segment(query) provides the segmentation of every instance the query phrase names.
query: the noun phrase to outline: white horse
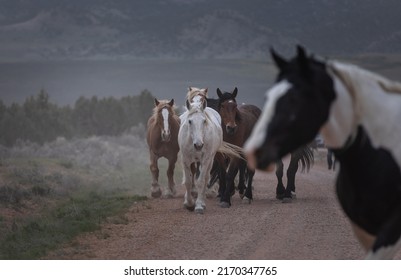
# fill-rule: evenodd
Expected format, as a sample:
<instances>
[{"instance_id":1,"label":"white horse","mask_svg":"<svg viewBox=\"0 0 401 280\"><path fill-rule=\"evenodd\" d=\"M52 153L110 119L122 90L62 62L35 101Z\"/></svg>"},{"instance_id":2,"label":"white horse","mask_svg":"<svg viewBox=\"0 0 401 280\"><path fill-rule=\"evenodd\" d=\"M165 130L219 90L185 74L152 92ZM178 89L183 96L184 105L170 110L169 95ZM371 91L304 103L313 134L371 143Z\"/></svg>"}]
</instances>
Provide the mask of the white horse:
<instances>
[{"instance_id":1,"label":"white horse","mask_svg":"<svg viewBox=\"0 0 401 280\"><path fill-rule=\"evenodd\" d=\"M184 202L184 206L188 209L203 214L206 207L205 198L206 188L210 178L210 173L216 152L221 152L230 156L234 156L239 157L241 149L223 142L223 135L221 125L221 119L218 112L206 106L207 89L189 88L188 97L186 104L186 110L180 117L181 123L178 135L178 141L181 153L181 158L184 174L183 182L186 188ZM195 183L194 172L195 164L200 164L200 173ZM192 195L192 189L194 183L197 191L196 203Z\"/></svg>"}]
</instances>

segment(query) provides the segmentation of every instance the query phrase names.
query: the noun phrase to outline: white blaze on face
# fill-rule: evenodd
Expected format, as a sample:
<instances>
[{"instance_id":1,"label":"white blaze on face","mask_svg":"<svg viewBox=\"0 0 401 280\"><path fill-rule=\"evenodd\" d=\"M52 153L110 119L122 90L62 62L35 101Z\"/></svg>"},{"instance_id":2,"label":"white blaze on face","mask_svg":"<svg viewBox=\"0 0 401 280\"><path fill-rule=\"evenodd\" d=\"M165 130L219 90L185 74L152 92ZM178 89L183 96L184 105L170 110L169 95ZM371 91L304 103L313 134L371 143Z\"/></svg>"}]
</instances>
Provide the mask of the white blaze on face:
<instances>
[{"instance_id":1,"label":"white blaze on face","mask_svg":"<svg viewBox=\"0 0 401 280\"><path fill-rule=\"evenodd\" d=\"M251 153L260 147L261 147L265 140L266 139L267 127L274 115L276 106L277 100L287 92L292 86L287 80L283 80L271 88L266 94L266 102L262 111L262 113L253 130L251 135L245 144L244 149L246 153Z\"/></svg>"},{"instance_id":2,"label":"white blaze on face","mask_svg":"<svg viewBox=\"0 0 401 280\"><path fill-rule=\"evenodd\" d=\"M161 113L162 113L163 119L163 131L162 133L167 136L168 136L170 132L169 129L169 122L168 124L169 113L168 109L164 108Z\"/></svg>"}]
</instances>

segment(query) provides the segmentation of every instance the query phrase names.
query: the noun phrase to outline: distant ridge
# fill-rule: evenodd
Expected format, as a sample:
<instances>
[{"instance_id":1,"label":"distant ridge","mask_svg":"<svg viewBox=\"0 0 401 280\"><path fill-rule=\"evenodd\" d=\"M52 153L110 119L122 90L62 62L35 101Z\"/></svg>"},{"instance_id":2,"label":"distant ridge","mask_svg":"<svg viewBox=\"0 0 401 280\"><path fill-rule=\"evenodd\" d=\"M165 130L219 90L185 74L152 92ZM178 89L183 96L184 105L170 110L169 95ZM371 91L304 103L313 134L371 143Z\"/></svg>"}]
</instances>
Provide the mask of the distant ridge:
<instances>
[{"instance_id":1,"label":"distant ridge","mask_svg":"<svg viewBox=\"0 0 401 280\"><path fill-rule=\"evenodd\" d=\"M399 18L401 11L401 2L394 0L379 1L373 0L316 0L302 1L292 0L280 1L258 0L221 0L217 1L197 0L122 0L116 1L94 0L38 0L34 1L22 0L8 0L0 2L0 60L83 59L180 58L266 58L269 46L274 46L282 52L292 52L294 43L302 43L317 53L330 55L359 54L368 52L379 53L401 53L401 22Z\"/></svg>"}]
</instances>

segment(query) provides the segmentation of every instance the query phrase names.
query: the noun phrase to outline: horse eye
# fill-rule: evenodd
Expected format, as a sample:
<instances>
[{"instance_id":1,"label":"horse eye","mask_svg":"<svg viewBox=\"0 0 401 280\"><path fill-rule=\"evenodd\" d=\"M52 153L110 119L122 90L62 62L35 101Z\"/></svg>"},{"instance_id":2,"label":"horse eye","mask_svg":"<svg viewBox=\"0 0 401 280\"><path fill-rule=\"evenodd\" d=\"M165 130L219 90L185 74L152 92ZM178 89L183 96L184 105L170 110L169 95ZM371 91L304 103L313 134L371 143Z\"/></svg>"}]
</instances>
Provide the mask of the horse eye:
<instances>
[{"instance_id":1,"label":"horse eye","mask_svg":"<svg viewBox=\"0 0 401 280\"><path fill-rule=\"evenodd\" d=\"M191 119L190 121L189 119L188 122L191 126L192 122Z\"/></svg>"},{"instance_id":2,"label":"horse eye","mask_svg":"<svg viewBox=\"0 0 401 280\"><path fill-rule=\"evenodd\" d=\"M204 121L204 124L206 124L206 118Z\"/></svg>"}]
</instances>

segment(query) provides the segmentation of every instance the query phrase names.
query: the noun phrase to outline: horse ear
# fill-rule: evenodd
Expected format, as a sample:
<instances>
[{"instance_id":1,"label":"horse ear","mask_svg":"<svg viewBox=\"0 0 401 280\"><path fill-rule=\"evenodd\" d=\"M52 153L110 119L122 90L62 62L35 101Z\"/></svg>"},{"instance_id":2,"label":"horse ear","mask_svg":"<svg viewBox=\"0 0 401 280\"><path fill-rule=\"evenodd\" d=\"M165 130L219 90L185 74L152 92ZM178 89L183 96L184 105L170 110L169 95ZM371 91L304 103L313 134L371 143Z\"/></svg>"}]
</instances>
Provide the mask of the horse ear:
<instances>
[{"instance_id":1,"label":"horse ear","mask_svg":"<svg viewBox=\"0 0 401 280\"><path fill-rule=\"evenodd\" d=\"M208 88L205 88L204 91L207 96Z\"/></svg>"},{"instance_id":2,"label":"horse ear","mask_svg":"<svg viewBox=\"0 0 401 280\"><path fill-rule=\"evenodd\" d=\"M217 91L216 89L218 97L221 98L222 98L223 94L219 88L217 88Z\"/></svg>"},{"instance_id":3,"label":"horse ear","mask_svg":"<svg viewBox=\"0 0 401 280\"><path fill-rule=\"evenodd\" d=\"M289 62L277 54L273 48L270 48L270 50L271 56L277 67L281 70L287 67L288 63Z\"/></svg>"},{"instance_id":4,"label":"horse ear","mask_svg":"<svg viewBox=\"0 0 401 280\"><path fill-rule=\"evenodd\" d=\"M297 58L299 65L300 65L304 66L308 64L308 59L305 51L303 47L299 45L297 45Z\"/></svg>"},{"instance_id":5,"label":"horse ear","mask_svg":"<svg viewBox=\"0 0 401 280\"><path fill-rule=\"evenodd\" d=\"M297 46L297 61L300 68L305 76L305 77L309 78L310 70L308 57L307 56L305 50L302 46L298 45Z\"/></svg>"},{"instance_id":6,"label":"horse ear","mask_svg":"<svg viewBox=\"0 0 401 280\"><path fill-rule=\"evenodd\" d=\"M173 107L174 103L174 99L171 99L169 103L167 104L172 107Z\"/></svg>"},{"instance_id":7,"label":"horse ear","mask_svg":"<svg viewBox=\"0 0 401 280\"><path fill-rule=\"evenodd\" d=\"M236 98L238 91L237 87L236 86L232 94L233 99L234 98Z\"/></svg>"},{"instance_id":8,"label":"horse ear","mask_svg":"<svg viewBox=\"0 0 401 280\"><path fill-rule=\"evenodd\" d=\"M190 85L188 88L188 91L192 91L192 87Z\"/></svg>"},{"instance_id":9,"label":"horse ear","mask_svg":"<svg viewBox=\"0 0 401 280\"><path fill-rule=\"evenodd\" d=\"M157 106L161 103L155 98L154 98L154 102L155 106Z\"/></svg>"}]
</instances>

